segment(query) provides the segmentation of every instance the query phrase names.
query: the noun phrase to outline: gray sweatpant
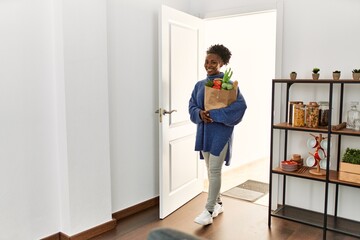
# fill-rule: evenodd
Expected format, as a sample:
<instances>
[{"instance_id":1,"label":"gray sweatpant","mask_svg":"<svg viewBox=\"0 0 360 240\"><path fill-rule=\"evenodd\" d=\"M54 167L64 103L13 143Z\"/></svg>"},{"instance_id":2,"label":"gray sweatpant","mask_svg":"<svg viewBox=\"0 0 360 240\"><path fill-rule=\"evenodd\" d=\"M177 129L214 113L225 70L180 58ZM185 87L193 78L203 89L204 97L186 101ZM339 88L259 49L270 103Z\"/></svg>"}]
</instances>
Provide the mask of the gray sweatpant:
<instances>
[{"instance_id":1,"label":"gray sweatpant","mask_svg":"<svg viewBox=\"0 0 360 240\"><path fill-rule=\"evenodd\" d=\"M220 190L221 188L221 173L228 147L228 144L226 144L218 157L211 154L208 152L202 152L202 154L205 160L208 174L209 185L207 202L205 207L209 212L213 212L215 204L221 202Z\"/></svg>"}]
</instances>

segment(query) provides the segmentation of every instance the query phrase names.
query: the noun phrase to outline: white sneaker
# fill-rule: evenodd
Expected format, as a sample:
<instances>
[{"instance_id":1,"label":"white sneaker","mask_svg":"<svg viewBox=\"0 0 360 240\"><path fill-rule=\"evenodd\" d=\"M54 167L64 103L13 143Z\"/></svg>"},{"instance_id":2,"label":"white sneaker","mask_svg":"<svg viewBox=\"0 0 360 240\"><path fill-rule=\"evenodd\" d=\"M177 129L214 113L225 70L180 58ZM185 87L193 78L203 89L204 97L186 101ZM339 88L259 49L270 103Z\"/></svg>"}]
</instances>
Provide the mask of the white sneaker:
<instances>
[{"instance_id":1,"label":"white sneaker","mask_svg":"<svg viewBox=\"0 0 360 240\"><path fill-rule=\"evenodd\" d=\"M204 210L201 214L194 219L195 222L201 225L205 225L212 224L213 222L213 218L211 214L206 210Z\"/></svg>"},{"instance_id":2,"label":"white sneaker","mask_svg":"<svg viewBox=\"0 0 360 240\"><path fill-rule=\"evenodd\" d=\"M224 212L224 209L223 205L216 203L214 209L212 216L214 218L218 216L220 214Z\"/></svg>"}]
</instances>

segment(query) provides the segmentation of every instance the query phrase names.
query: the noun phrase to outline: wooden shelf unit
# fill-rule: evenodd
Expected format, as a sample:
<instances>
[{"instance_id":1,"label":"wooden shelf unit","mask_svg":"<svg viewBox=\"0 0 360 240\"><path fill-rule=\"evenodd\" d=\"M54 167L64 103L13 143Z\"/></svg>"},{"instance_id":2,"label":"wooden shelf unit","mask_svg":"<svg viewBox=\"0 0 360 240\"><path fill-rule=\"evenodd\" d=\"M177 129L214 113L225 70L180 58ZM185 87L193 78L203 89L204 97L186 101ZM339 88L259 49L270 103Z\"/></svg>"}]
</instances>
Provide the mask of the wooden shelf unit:
<instances>
[{"instance_id":1,"label":"wooden shelf unit","mask_svg":"<svg viewBox=\"0 0 360 240\"><path fill-rule=\"evenodd\" d=\"M337 216L338 192L341 185L349 187L360 188L360 183L350 182L340 180L338 171L340 158L340 153L337 154L337 170L331 170L328 168L324 171L326 175L312 175L309 171L314 168L303 166L298 170L293 172L281 170L280 166L275 166L273 157L274 135L274 131L282 131L285 144L288 142L288 132L293 131L299 131L313 133L320 133L327 136L331 140L331 135L337 135L341 143L341 136L351 136L360 137L360 131L356 131L344 128L339 130L334 130L332 124L333 119L329 119L329 127L310 128L306 127L293 127L290 123L284 122L274 123L274 116L272 115L271 124L270 165L269 215L268 222L270 228L271 226L271 217L278 217L318 227L323 229L323 239L326 239L326 231L334 231L360 238L360 222L351 219L347 219ZM324 183L325 195L324 212L316 212L294 206L285 205L286 181L288 177L305 179L311 181L316 181ZM286 79L273 79L272 92L272 113L274 113L275 107L275 102L274 98L276 90L276 84L282 84L286 86L286 92L280 101L285 101L286 110L285 113L285 118L287 118L290 89L293 84L327 84L329 87L329 116L332 116L332 108L335 106L339 108L339 116L338 123L342 122L342 115L344 91L344 85L349 84L360 84L360 81L357 81L349 79L339 80L325 79L321 80L303 79L294 80ZM280 175L283 177L283 203L279 205L274 211L271 209L272 203L272 178L273 174ZM328 214L329 185L335 185L336 192L335 197L335 216ZM332 96L334 85L340 85L340 100L334 105ZM330 148L335 148L329 142L327 152L328 154L326 166L330 166ZM287 156L287 145L284 148L284 156ZM277 159L279 164L283 159ZM337 149L337 153L341 150ZM339 148L340 144L336 147Z\"/></svg>"}]
</instances>

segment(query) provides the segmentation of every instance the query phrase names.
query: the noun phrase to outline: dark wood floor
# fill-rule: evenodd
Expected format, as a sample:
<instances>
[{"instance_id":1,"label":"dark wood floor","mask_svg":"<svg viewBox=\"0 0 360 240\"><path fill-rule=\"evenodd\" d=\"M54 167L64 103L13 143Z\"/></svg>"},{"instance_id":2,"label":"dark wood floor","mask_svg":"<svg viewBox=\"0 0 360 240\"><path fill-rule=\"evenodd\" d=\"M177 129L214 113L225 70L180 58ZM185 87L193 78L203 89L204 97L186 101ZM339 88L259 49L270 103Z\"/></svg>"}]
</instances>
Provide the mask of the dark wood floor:
<instances>
[{"instance_id":1,"label":"dark wood floor","mask_svg":"<svg viewBox=\"0 0 360 240\"><path fill-rule=\"evenodd\" d=\"M115 229L94 238L91 240L146 240L149 233L152 229L162 227L169 227L210 240L264 240L268 239L277 240L292 240L296 239L307 240L316 240L323 239L323 235L322 229L277 218L272 218L272 225L269 230L267 221L268 207L223 196L223 200L225 209L224 213L215 218L213 224L205 227L199 225L193 222L193 219L203 210L207 195L206 193L202 193L182 207L163 220L159 220L159 211L157 206L140 213L136 214L118 222L117 226ZM327 239L336 240L352 240L356 238L331 232L328 232Z\"/></svg>"}]
</instances>

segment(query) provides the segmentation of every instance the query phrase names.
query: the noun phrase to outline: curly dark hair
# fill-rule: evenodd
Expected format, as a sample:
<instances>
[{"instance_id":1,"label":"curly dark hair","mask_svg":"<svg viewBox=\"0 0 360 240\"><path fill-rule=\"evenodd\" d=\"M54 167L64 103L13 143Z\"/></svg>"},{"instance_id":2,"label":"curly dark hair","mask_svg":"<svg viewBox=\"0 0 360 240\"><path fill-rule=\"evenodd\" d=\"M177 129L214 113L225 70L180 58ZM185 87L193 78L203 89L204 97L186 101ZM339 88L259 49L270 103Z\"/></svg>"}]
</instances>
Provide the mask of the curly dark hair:
<instances>
[{"instance_id":1,"label":"curly dark hair","mask_svg":"<svg viewBox=\"0 0 360 240\"><path fill-rule=\"evenodd\" d=\"M208 54L215 54L219 56L222 60L225 66L226 65L228 64L230 59L232 55L232 54L229 49L224 46L221 44L216 44L211 46L210 46L206 52Z\"/></svg>"}]
</instances>

